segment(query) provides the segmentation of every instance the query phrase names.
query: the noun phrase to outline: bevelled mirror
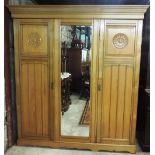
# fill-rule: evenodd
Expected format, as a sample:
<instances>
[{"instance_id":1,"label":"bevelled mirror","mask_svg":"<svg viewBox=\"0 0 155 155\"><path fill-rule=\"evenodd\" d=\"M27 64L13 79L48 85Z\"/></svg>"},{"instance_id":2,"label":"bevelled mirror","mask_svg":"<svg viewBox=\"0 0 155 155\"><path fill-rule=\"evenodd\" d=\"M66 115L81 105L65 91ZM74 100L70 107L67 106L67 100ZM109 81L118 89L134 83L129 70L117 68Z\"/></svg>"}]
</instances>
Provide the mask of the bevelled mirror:
<instances>
[{"instance_id":1,"label":"bevelled mirror","mask_svg":"<svg viewBox=\"0 0 155 155\"><path fill-rule=\"evenodd\" d=\"M90 96L90 79L91 73L90 75L91 61L91 45L92 31L92 27L90 26L78 25L61 25L60 31L61 33L61 136L78 136L87 137L89 136L90 124L90 103L91 105Z\"/></svg>"}]
</instances>

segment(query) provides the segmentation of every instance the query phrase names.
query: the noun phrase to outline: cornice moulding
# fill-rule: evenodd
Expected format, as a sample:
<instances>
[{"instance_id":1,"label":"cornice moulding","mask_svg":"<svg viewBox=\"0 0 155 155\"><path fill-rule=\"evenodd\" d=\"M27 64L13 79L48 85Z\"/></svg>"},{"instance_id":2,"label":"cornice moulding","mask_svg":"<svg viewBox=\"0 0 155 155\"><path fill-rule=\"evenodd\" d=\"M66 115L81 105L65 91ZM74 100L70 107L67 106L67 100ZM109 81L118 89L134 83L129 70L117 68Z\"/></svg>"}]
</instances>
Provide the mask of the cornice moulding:
<instances>
[{"instance_id":1,"label":"cornice moulding","mask_svg":"<svg viewBox=\"0 0 155 155\"><path fill-rule=\"evenodd\" d=\"M142 19L144 18L144 14L149 6L150 5L25 5L11 6L12 5L8 6L13 18L75 18L86 18L90 19L97 18L104 18L109 19L113 18L122 19L126 18L131 19Z\"/></svg>"}]
</instances>

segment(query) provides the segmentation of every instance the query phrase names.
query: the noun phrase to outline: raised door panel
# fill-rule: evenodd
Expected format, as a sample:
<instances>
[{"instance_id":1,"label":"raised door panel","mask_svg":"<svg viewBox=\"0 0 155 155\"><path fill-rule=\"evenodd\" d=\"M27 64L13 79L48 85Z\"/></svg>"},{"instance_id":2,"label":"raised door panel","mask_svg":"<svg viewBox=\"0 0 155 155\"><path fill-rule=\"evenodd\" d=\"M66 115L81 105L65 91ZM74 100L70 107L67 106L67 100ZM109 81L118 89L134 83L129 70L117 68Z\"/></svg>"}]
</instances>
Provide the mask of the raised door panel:
<instances>
[{"instance_id":1,"label":"raised door panel","mask_svg":"<svg viewBox=\"0 0 155 155\"><path fill-rule=\"evenodd\" d=\"M136 27L136 21L122 20L116 20L118 21L112 20L106 20L105 23L105 51L104 56L105 58L110 57L133 57L135 54L135 45Z\"/></svg>"},{"instance_id":2,"label":"raised door panel","mask_svg":"<svg viewBox=\"0 0 155 155\"><path fill-rule=\"evenodd\" d=\"M48 113L49 107L48 101L49 99L48 80L47 63L33 62L27 61L29 62L23 62L21 65L21 105L22 131L22 136L30 136L45 137L49 136L49 111Z\"/></svg>"},{"instance_id":3,"label":"raised door panel","mask_svg":"<svg viewBox=\"0 0 155 155\"><path fill-rule=\"evenodd\" d=\"M22 24L21 27L21 37L22 41L21 46L21 51L22 55L42 55L47 56L47 33L48 29L47 25L39 25L35 23L36 24Z\"/></svg>"},{"instance_id":4,"label":"raised door panel","mask_svg":"<svg viewBox=\"0 0 155 155\"><path fill-rule=\"evenodd\" d=\"M130 132L131 119L132 111L131 112L132 107L133 77L133 67L129 65L105 65L103 75L104 73L103 84L103 102L102 107L101 126L102 124L101 131L101 139L102 143L117 143L115 142L122 144L129 144Z\"/></svg>"}]
</instances>

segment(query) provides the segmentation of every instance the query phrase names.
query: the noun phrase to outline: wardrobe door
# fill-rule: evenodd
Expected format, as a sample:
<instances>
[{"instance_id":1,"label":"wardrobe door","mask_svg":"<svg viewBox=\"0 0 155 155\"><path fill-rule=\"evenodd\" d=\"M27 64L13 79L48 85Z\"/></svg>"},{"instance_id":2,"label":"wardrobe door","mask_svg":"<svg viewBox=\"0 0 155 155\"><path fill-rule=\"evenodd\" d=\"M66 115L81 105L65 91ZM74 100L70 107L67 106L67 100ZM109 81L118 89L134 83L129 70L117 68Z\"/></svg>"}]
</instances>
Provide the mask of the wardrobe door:
<instances>
[{"instance_id":1,"label":"wardrobe door","mask_svg":"<svg viewBox=\"0 0 155 155\"><path fill-rule=\"evenodd\" d=\"M122 145L134 144L135 136L136 114L137 105L138 85L139 74L140 52L141 38L140 40L141 32L140 32L142 24L141 21L129 20L131 21L125 20L107 20L105 21L101 21L100 34L100 41L102 49L99 52L100 56L102 52L103 61L102 66L100 64L98 68L102 68L102 82L101 101L102 102L98 103L101 109L99 113L100 129L99 135L101 143L108 144L124 144Z\"/></svg>"},{"instance_id":2,"label":"wardrobe door","mask_svg":"<svg viewBox=\"0 0 155 155\"><path fill-rule=\"evenodd\" d=\"M48 139L50 136L50 124L52 124L51 116L52 119L51 113L53 113L52 109L50 109L50 104L52 104L52 101L50 101L49 86L50 80L49 68L50 64L49 57L50 51L48 43L50 40L47 33L51 33L50 29L50 23L46 20L34 20L36 19L31 20L26 19L24 20L15 20L14 23L15 45L15 54L16 76L16 86L17 104L18 128L19 138L29 138L36 139L34 138Z\"/></svg>"}]
</instances>

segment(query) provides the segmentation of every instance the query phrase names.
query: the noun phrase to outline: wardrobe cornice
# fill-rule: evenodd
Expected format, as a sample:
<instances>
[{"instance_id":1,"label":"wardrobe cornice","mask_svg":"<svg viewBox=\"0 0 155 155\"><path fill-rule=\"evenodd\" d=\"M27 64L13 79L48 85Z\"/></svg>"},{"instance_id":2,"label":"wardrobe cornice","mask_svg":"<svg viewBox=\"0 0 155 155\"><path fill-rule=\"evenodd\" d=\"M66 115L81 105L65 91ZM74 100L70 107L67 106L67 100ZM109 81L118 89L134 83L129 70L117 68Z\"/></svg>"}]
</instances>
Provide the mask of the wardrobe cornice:
<instances>
[{"instance_id":1,"label":"wardrobe cornice","mask_svg":"<svg viewBox=\"0 0 155 155\"><path fill-rule=\"evenodd\" d=\"M14 5L9 5L8 7L11 13L13 18L75 18L86 18L90 19L94 18L99 19L99 18L110 19L142 19L144 18L144 14L149 6L150 5L22 5L18 6Z\"/></svg>"}]
</instances>

